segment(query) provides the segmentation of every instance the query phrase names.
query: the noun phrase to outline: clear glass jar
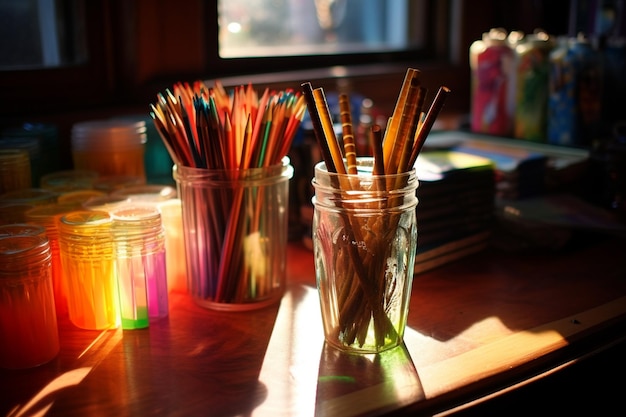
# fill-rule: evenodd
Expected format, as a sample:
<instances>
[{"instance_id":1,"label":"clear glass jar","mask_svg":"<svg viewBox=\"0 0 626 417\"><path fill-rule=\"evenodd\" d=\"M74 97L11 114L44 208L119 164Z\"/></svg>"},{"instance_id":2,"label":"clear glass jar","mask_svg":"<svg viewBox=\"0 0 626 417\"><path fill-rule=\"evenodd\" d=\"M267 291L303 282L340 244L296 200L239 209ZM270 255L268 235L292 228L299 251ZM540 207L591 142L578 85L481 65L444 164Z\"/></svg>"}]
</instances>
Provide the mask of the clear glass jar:
<instances>
[{"instance_id":1,"label":"clear glass jar","mask_svg":"<svg viewBox=\"0 0 626 417\"><path fill-rule=\"evenodd\" d=\"M196 302L204 307L221 310L243 310L259 308L278 302L284 293L286 276L286 254L288 215L289 180L293 175L293 168L286 156L281 163L269 167L227 171L175 166L174 178L177 182L182 209L189 291Z\"/></svg>"},{"instance_id":2,"label":"clear glass jar","mask_svg":"<svg viewBox=\"0 0 626 417\"><path fill-rule=\"evenodd\" d=\"M131 203L151 204L158 208L161 213L161 219L165 229L166 237L166 249L167 281L169 291L186 292L187 284L186 263L179 260L186 259L183 237L181 202L177 197L177 189L171 186L162 184L146 184L126 187L111 193L111 196L125 198Z\"/></svg>"},{"instance_id":3,"label":"clear glass jar","mask_svg":"<svg viewBox=\"0 0 626 417\"><path fill-rule=\"evenodd\" d=\"M323 162L316 165L313 183L315 190L314 202L313 235L315 269L326 342L344 351L359 353L376 353L395 347L402 342L407 318L417 244L416 193L418 182L415 171L394 175L373 175L373 158L358 158L358 175L342 175L328 172Z\"/></svg>"},{"instance_id":4,"label":"clear glass jar","mask_svg":"<svg viewBox=\"0 0 626 417\"><path fill-rule=\"evenodd\" d=\"M58 316L63 316L67 315L67 296L63 276L63 272L59 248L59 237L58 224L61 217L77 208L72 205L52 204L44 205L36 206L26 212L25 217L28 223L36 224L45 228L51 251L52 269L52 278L56 307Z\"/></svg>"},{"instance_id":5,"label":"clear glass jar","mask_svg":"<svg viewBox=\"0 0 626 417\"><path fill-rule=\"evenodd\" d=\"M74 204L82 207L90 198L95 197L103 197L107 195L105 192L96 190L76 190L74 191L65 192L58 196L57 200L59 204Z\"/></svg>"},{"instance_id":6,"label":"clear glass jar","mask_svg":"<svg viewBox=\"0 0 626 417\"><path fill-rule=\"evenodd\" d=\"M26 188L5 193L0 196L0 205L24 205L35 206L56 203L59 194L52 191L39 188Z\"/></svg>"},{"instance_id":7,"label":"clear glass jar","mask_svg":"<svg viewBox=\"0 0 626 417\"><path fill-rule=\"evenodd\" d=\"M10 224L6 224L0 225L0 237L14 236L25 235L38 236L47 238L46 233L45 227L39 225L27 223L14 223Z\"/></svg>"},{"instance_id":8,"label":"clear glass jar","mask_svg":"<svg viewBox=\"0 0 626 417\"><path fill-rule=\"evenodd\" d=\"M65 193L78 190L89 190L93 188L93 184L99 176L97 172L89 170L65 170L48 173L42 176L39 184L41 188L51 190L60 193Z\"/></svg>"},{"instance_id":9,"label":"clear glass jar","mask_svg":"<svg viewBox=\"0 0 626 417\"><path fill-rule=\"evenodd\" d=\"M31 183L29 183L28 187L38 187L40 178L43 172L40 143L38 139L26 137L14 137L0 136L0 149L18 149L24 151L28 154L30 170Z\"/></svg>"},{"instance_id":10,"label":"clear glass jar","mask_svg":"<svg viewBox=\"0 0 626 417\"><path fill-rule=\"evenodd\" d=\"M119 321L115 267L115 255L111 232L112 219L107 212L99 211L74 211L61 217L58 227L59 237L59 246L61 257L62 267L67 288L68 310L70 321L79 328L94 330L100 330L119 327Z\"/></svg>"},{"instance_id":11,"label":"clear glass jar","mask_svg":"<svg viewBox=\"0 0 626 417\"><path fill-rule=\"evenodd\" d=\"M32 187L30 159L27 151L18 149L0 149L0 194L15 190L18 190Z\"/></svg>"},{"instance_id":12,"label":"clear glass jar","mask_svg":"<svg viewBox=\"0 0 626 417\"><path fill-rule=\"evenodd\" d=\"M77 123L73 125L71 135L72 160L76 169L94 170L102 176L130 176L139 177L145 182L146 177L144 157L146 137L146 127L144 121L117 120L111 119L107 120L94 120Z\"/></svg>"},{"instance_id":13,"label":"clear glass jar","mask_svg":"<svg viewBox=\"0 0 626 417\"><path fill-rule=\"evenodd\" d=\"M116 269L122 329L134 329L148 327L150 319L156 319L168 316L168 295L166 269L165 244L165 236L160 213L155 207L135 205L130 205L111 211L112 223L112 233L116 254Z\"/></svg>"},{"instance_id":14,"label":"clear glass jar","mask_svg":"<svg viewBox=\"0 0 626 417\"><path fill-rule=\"evenodd\" d=\"M49 244L45 237L30 235L0 237L0 341L0 367L13 369L34 367L51 361L59 353L59 339L52 284L51 255Z\"/></svg>"},{"instance_id":15,"label":"clear glass jar","mask_svg":"<svg viewBox=\"0 0 626 417\"><path fill-rule=\"evenodd\" d=\"M187 266L185 261L180 261L187 259L184 238L184 231L182 217L182 207L180 198L173 198L157 203L157 206L161 213L163 223L166 235L166 259L168 291L172 292L187 293Z\"/></svg>"}]
</instances>

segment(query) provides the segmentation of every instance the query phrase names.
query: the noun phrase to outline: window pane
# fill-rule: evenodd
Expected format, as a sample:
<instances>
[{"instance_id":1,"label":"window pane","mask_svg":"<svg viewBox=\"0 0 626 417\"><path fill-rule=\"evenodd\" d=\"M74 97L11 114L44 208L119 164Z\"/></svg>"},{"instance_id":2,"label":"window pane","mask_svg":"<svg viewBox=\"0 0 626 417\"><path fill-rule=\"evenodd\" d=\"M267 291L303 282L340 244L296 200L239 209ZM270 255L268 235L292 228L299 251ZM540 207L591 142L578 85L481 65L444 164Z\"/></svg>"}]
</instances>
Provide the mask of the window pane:
<instances>
[{"instance_id":1,"label":"window pane","mask_svg":"<svg viewBox=\"0 0 626 417\"><path fill-rule=\"evenodd\" d=\"M414 29L409 30L409 0L218 0L219 24L219 54L221 58L285 56L378 52L404 50L421 46L419 40L423 36Z\"/></svg>"},{"instance_id":2,"label":"window pane","mask_svg":"<svg viewBox=\"0 0 626 417\"><path fill-rule=\"evenodd\" d=\"M86 57L83 10L80 6L81 2L70 0L0 0L0 70L30 69L34 68L53 67L82 63Z\"/></svg>"}]
</instances>

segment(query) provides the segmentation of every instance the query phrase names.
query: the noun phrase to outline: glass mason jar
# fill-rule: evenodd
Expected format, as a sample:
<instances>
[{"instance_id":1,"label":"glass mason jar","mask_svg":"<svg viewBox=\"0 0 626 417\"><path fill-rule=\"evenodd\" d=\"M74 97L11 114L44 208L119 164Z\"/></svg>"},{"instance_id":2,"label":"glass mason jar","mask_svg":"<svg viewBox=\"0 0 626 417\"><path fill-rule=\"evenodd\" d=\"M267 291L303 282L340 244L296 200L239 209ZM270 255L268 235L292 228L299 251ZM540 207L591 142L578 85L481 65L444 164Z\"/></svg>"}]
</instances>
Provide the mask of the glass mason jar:
<instances>
[{"instance_id":1,"label":"glass mason jar","mask_svg":"<svg viewBox=\"0 0 626 417\"><path fill-rule=\"evenodd\" d=\"M294 174L289 160L286 156L280 164L267 167L242 170L216 170L175 166L174 175L181 199L188 279L188 290L196 302L204 307L221 310L243 310L260 308L278 301L284 293L286 278L286 246L287 242L289 181Z\"/></svg>"},{"instance_id":2,"label":"glass mason jar","mask_svg":"<svg viewBox=\"0 0 626 417\"><path fill-rule=\"evenodd\" d=\"M0 341L0 367L16 369L33 367L50 361L59 353L59 339L52 284L51 253L47 238L34 235L13 235L0 238Z\"/></svg>"},{"instance_id":3,"label":"glass mason jar","mask_svg":"<svg viewBox=\"0 0 626 417\"><path fill-rule=\"evenodd\" d=\"M46 236L48 237L52 258L52 278L57 314L60 317L67 315L67 291L64 283L62 266L59 248L58 223L62 216L74 210L76 206L72 205L55 204L40 205L32 208L25 213L27 223L36 224L42 226L46 229Z\"/></svg>"},{"instance_id":4,"label":"glass mason jar","mask_svg":"<svg viewBox=\"0 0 626 417\"><path fill-rule=\"evenodd\" d=\"M313 235L315 269L326 343L345 351L359 353L377 353L394 347L402 343L408 312L417 243L417 231L416 214L418 181L414 170L403 174L385 175L373 175L373 158L358 158L358 174L344 175L328 172L324 162L316 164L313 184L315 191L314 202Z\"/></svg>"},{"instance_id":5,"label":"glass mason jar","mask_svg":"<svg viewBox=\"0 0 626 417\"><path fill-rule=\"evenodd\" d=\"M168 316L168 295L166 271L165 242L165 234L161 219L161 215L157 208L149 206L129 205L111 211L112 223L112 233L116 255L116 266L119 304L122 329L134 329L148 327L150 319L156 319Z\"/></svg>"},{"instance_id":6,"label":"glass mason jar","mask_svg":"<svg viewBox=\"0 0 626 417\"><path fill-rule=\"evenodd\" d=\"M0 195L10 191L24 189L32 187L31 170L31 165L29 155L27 151L19 149L0 149Z\"/></svg>"},{"instance_id":7,"label":"glass mason jar","mask_svg":"<svg viewBox=\"0 0 626 417\"><path fill-rule=\"evenodd\" d=\"M100 176L126 176L139 177L144 183L146 178L144 156L146 137L146 127L144 121L117 120L109 119L107 120L93 120L80 122L73 125L71 135L71 144L72 158L75 169L96 171Z\"/></svg>"},{"instance_id":8,"label":"glass mason jar","mask_svg":"<svg viewBox=\"0 0 626 417\"><path fill-rule=\"evenodd\" d=\"M27 223L13 223L11 224L4 224L0 225L0 237L15 236L23 235L38 236L42 237L47 238L46 231L45 227L39 225Z\"/></svg>"},{"instance_id":9,"label":"glass mason jar","mask_svg":"<svg viewBox=\"0 0 626 417\"><path fill-rule=\"evenodd\" d=\"M43 175L40 180L40 187L46 189L54 191L60 194L80 190L89 190L93 189L93 185L99 176L97 172L89 170L63 170L61 171L56 171Z\"/></svg>"},{"instance_id":10,"label":"glass mason jar","mask_svg":"<svg viewBox=\"0 0 626 417\"><path fill-rule=\"evenodd\" d=\"M111 193L112 197L123 197L132 203L150 204L156 206L161 213L161 218L165 231L167 279L168 290L185 293L187 288L187 281L186 264L180 259L186 259L183 236L181 201L178 197L176 188L163 184L147 184L127 187Z\"/></svg>"},{"instance_id":11,"label":"glass mason jar","mask_svg":"<svg viewBox=\"0 0 626 417\"><path fill-rule=\"evenodd\" d=\"M111 234L112 219L107 212L99 211L74 211L61 217L58 226L59 244L62 266L67 293L68 310L70 321L79 328L91 330L100 330L119 327L119 312L117 298L114 249Z\"/></svg>"}]
</instances>

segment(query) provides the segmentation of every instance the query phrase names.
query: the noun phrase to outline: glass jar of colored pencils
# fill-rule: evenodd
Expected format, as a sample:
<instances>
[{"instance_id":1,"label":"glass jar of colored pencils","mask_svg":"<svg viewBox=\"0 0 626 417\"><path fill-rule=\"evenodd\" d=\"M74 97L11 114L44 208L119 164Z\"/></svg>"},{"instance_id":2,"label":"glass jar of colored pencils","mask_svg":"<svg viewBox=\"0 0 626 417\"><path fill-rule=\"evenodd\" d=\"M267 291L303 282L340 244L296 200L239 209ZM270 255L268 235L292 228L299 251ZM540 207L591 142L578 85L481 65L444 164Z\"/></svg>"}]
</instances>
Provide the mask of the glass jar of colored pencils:
<instances>
[{"instance_id":1,"label":"glass jar of colored pencils","mask_svg":"<svg viewBox=\"0 0 626 417\"><path fill-rule=\"evenodd\" d=\"M401 344L406 325L417 243L417 230L416 213L418 180L414 169L400 174L374 175L374 159L357 158L357 174L339 174L328 171L324 162L316 164L313 184L315 188L313 230L315 268L326 343L341 350L356 353L377 353Z\"/></svg>"},{"instance_id":2,"label":"glass jar of colored pencils","mask_svg":"<svg viewBox=\"0 0 626 417\"><path fill-rule=\"evenodd\" d=\"M284 157L281 163L264 167L238 170L227 170L196 168L176 165L173 174L178 186L182 209L189 292L199 305L216 310L247 310L260 308L278 302L284 293L286 278L286 248L287 242L289 181L294 173L288 157Z\"/></svg>"}]
</instances>

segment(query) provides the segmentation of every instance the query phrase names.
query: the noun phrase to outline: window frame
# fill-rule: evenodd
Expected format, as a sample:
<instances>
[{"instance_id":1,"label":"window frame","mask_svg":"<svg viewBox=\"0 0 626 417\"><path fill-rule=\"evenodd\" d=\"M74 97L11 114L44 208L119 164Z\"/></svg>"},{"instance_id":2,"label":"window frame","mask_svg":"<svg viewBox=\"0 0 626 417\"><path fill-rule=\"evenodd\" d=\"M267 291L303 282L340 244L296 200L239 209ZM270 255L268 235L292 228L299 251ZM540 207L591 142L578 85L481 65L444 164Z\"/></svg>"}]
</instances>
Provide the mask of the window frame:
<instances>
[{"instance_id":1,"label":"window frame","mask_svg":"<svg viewBox=\"0 0 626 417\"><path fill-rule=\"evenodd\" d=\"M0 71L0 86L4 97L0 109L3 119L9 119L28 114L36 115L83 108L93 106L111 101L115 82L112 72L110 9L107 1L84 1L88 55L87 61L83 64L46 68Z\"/></svg>"},{"instance_id":2,"label":"window frame","mask_svg":"<svg viewBox=\"0 0 626 417\"><path fill-rule=\"evenodd\" d=\"M452 34L442 28L442 22L449 22L449 14L454 3L459 7L463 0L421 0L428 11L419 21L429 26L425 30L424 49L393 52L263 58L223 59L218 56L218 25L206 25L206 22L217 22L217 1L185 0L185 8L172 0L84 0L86 19L88 59L85 64L58 68L5 71L0 72L0 87L3 91L4 99L0 108L0 124L9 124L21 119L26 120L63 113L94 111L107 107L145 105L153 100L155 93L179 80L210 79L290 71L320 70L320 74L326 74L329 68L339 66L374 66L384 72L384 66L436 62L449 68L451 60L449 54ZM185 28L185 35L179 34L181 27L167 27L172 17L172 10L176 10L178 22L188 22L190 29ZM191 34L203 39L193 39L184 51L178 50L183 37Z\"/></svg>"},{"instance_id":3,"label":"window frame","mask_svg":"<svg viewBox=\"0 0 626 417\"><path fill-rule=\"evenodd\" d=\"M219 29L218 25L208 28L207 39L208 60L211 64L210 75L217 76L228 74L242 75L260 73L270 73L280 71L289 71L345 65L393 64L400 62L429 60L437 57L435 37L443 33L436 33L433 25L438 19L436 13L442 11L437 8L435 0L422 0L418 1L409 1L409 13L427 25L425 31L424 48L413 48L395 51L333 54L304 55L292 56L233 58L221 58L218 51ZM218 21L217 2L213 2L216 6L207 8L207 21ZM417 3L423 4L427 16L417 17L418 10ZM438 3L449 3L447 1Z\"/></svg>"}]
</instances>

